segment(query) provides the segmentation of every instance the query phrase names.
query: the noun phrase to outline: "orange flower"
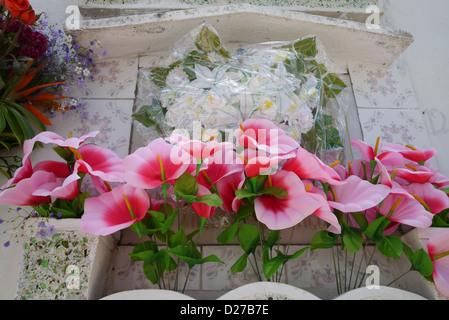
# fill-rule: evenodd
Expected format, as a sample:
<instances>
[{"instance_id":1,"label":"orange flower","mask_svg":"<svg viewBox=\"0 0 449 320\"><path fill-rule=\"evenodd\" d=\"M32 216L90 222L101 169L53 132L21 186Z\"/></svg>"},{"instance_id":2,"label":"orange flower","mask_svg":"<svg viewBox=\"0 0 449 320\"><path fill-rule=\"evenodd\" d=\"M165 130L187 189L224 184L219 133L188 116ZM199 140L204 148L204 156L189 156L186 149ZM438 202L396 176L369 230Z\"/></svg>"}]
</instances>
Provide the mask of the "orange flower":
<instances>
[{"instance_id":1,"label":"orange flower","mask_svg":"<svg viewBox=\"0 0 449 320\"><path fill-rule=\"evenodd\" d=\"M31 7L28 1L29 0L6 0L4 1L5 7L12 15L15 18L20 16Z\"/></svg>"}]
</instances>

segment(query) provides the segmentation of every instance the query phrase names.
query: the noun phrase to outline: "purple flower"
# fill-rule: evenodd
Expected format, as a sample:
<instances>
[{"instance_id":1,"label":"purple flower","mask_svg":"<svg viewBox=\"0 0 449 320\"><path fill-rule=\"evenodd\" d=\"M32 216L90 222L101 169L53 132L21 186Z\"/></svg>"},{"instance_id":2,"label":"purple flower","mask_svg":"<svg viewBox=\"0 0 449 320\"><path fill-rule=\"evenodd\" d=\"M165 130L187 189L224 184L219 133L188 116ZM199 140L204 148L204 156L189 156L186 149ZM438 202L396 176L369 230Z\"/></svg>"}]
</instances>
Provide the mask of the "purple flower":
<instances>
[{"instance_id":1,"label":"purple flower","mask_svg":"<svg viewBox=\"0 0 449 320\"><path fill-rule=\"evenodd\" d=\"M4 223L3 222L3 219L0 218L0 224Z\"/></svg>"},{"instance_id":2,"label":"purple flower","mask_svg":"<svg viewBox=\"0 0 449 320\"><path fill-rule=\"evenodd\" d=\"M55 227L53 226L51 226L47 229L46 234L48 236L52 236L57 233L57 231Z\"/></svg>"},{"instance_id":3,"label":"purple flower","mask_svg":"<svg viewBox=\"0 0 449 320\"><path fill-rule=\"evenodd\" d=\"M46 236L46 232L42 230L38 232L37 231L37 235L39 235L43 237Z\"/></svg>"},{"instance_id":4,"label":"purple flower","mask_svg":"<svg viewBox=\"0 0 449 320\"><path fill-rule=\"evenodd\" d=\"M10 242L8 241L4 243L4 247L9 247L10 246Z\"/></svg>"},{"instance_id":5,"label":"purple flower","mask_svg":"<svg viewBox=\"0 0 449 320\"><path fill-rule=\"evenodd\" d=\"M44 222L43 223L42 221L38 223L38 227L41 228L47 228L47 227Z\"/></svg>"}]
</instances>

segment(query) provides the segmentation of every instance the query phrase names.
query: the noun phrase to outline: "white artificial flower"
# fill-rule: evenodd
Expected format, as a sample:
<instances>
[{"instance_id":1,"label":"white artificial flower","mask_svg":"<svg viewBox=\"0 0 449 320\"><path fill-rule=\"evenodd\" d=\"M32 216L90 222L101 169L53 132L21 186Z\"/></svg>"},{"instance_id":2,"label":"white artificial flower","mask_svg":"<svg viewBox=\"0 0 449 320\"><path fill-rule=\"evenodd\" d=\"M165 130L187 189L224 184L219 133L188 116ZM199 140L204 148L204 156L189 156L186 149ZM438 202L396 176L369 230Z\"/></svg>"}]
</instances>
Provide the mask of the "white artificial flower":
<instances>
[{"instance_id":1,"label":"white artificial flower","mask_svg":"<svg viewBox=\"0 0 449 320\"><path fill-rule=\"evenodd\" d=\"M79 66L75 68L75 71L77 75L81 75L83 73L84 69L80 66Z\"/></svg>"},{"instance_id":2,"label":"white artificial flower","mask_svg":"<svg viewBox=\"0 0 449 320\"><path fill-rule=\"evenodd\" d=\"M84 77L88 77L92 74L91 73L89 69L85 68L82 72L84 76Z\"/></svg>"},{"instance_id":3,"label":"white artificial flower","mask_svg":"<svg viewBox=\"0 0 449 320\"><path fill-rule=\"evenodd\" d=\"M170 87L176 87L187 86L189 83L189 78L182 67L181 66L177 66L168 73L166 80L166 85Z\"/></svg>"}]
</instances>

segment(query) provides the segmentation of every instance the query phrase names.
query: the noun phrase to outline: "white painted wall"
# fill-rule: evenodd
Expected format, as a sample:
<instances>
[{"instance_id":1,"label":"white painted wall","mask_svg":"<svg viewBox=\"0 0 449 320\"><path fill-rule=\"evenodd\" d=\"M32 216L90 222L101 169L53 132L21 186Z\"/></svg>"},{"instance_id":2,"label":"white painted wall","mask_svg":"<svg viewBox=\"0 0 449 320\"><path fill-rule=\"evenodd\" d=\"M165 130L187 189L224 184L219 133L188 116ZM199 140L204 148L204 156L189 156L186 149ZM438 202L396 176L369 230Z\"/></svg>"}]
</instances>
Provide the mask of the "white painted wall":
<instances>
[{"instance_id":1,"label":"white painted wall","mask_svg":"<svg viewBox=\"0 0 449 320\"><path fill-rule=\"evenodd\" d=\"M449 20L447 16L449 7L449 2L445 0L385 0L385 13L381 24L390 27L410 32L414 37L414 43L404 52L402 57L407 64L417 100L424 114L430 136L430 144L440 152L436 159L440 170L444 175L449 176L449 162L445 160L449 158L449 45Z\"/></svg>"}]
</instances>

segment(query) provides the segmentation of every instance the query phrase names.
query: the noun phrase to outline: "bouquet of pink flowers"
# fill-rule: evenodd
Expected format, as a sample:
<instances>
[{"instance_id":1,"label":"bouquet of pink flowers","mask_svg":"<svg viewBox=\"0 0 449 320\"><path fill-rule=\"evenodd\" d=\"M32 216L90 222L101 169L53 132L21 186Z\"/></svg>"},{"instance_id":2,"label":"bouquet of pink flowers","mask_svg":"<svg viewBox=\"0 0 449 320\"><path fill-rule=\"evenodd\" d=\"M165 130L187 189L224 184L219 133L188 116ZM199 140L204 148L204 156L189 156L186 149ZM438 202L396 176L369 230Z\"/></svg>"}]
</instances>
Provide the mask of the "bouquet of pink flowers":
<instances>
[{"instance_id":1,"label":"bouquet of pink flowers","mask_svg":"<svg viewBox=\"0 0 449 320\"><path fill-rule=\"evenodd\" d=\"M1 190L0 204L31 206L40 215L47 216L52 213L59 217L81 217L82 230L92 234L107 235L126 228L134 230L143 240L131 253L131 259L143 261L145 274L151 282L163 288L177 290L181 288L178 273L182 261L189 268L207 262L222 262L214 255L203 257L197 247L195 242L207 220L220 210L231 214L234 221L218 235L218 242L225 244L237 240L243 250L243 255L231 268L231 272L240 272L250 263L260 278L277 281L285 263L302 255L307 249L342 248L355 253L373 243L379 252L389 257L398 258L404 253L409 259L414 269L433 282L442 294L449 297L449 274L446 267L449 259L449 229L429 241L428 249L413 250L401 240L400 235L411 228L448 227L448 193L449 180L429 164L428 160L436 154L435 150L377 142L374 148L361 141L353 140L351 145L361 152L361 158L348 163L346 167L338 163L326 165L318 157L302 148L298 143L270 121L249 119L227 136L213 135L195 139L177 134L164 138L159 138L122 159L111 151L86 142L95 132L78 138L65 139L51 132L44 132L25 142L23 165ZM289 229L293 232L298 224L313 214L327 223L328 229L316 233L310 246L293 253L282 252L275 246L279 239L281 230ZM65 162L45 161L31 165L30 154L36 142L55 145L55 150ZM181 214L197 214L200 218L202 227L188 234L180 219ZM84 192L81 183L86 176L90 176L98 194ZM262 249L262 271L257 265L255 254L257 247Z\"/></svg>"}]
</instances>

